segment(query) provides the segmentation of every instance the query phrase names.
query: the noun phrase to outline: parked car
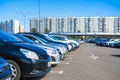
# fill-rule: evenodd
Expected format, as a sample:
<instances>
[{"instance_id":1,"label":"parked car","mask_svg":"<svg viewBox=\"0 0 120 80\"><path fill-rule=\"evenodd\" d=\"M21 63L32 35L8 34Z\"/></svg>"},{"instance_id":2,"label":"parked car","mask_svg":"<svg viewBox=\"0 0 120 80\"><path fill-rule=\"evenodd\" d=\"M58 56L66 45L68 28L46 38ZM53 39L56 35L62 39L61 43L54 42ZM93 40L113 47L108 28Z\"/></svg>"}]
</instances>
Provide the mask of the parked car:
<instances>
[{"instance_id":1,"label":"parked car","mask_svg":"<svg viewBox=\"0 0 120 80\"><path fill-rule=\"evenodd\" d=\"M107 43L107 46L112 47L114 47L114 43L118 42L119 40L120 42L120 39L113 39Z\"/></svg>"},{"instance_id":2,"label":"parked car","mask_svg":"<svg viewBox=\"0 0 120 80\"><path fill-rule=\"evenodd\" d=\"M63 58L66 57L68 53L68 52L65 46L60 44L54 43L52 43L48 41L43 39L38 36L30 34L21 34L35 42L39 43L40 45L40 43L47 46L57 49L60 55L61 55L61 59L65 59Z\"/></svg>"},{"instance_id":3,"label":"parked car","mask_svg":"<svg viewBox=\"0 0 120 80\"><path fill-rule=\"evenodd\" d=\"M79 43L79 45L84 44L86 42L82 39L73 39Z\"/></svg>"},{"instance_id":4,"label":"parked car","mask_svg":"<svg viewBox=\"0 0 120 80\"><path fill-rule=\"evenodd\" d=\"M44 45L36 43L28 38L27 38L24 36L20 34L14 34L14 35L23 41L34 45L44 49L48 54L51 58L51 63L52 65L59 64L61 61L59 53L57 50L58 49L53 48L43 44Z\"/></svg>"},{"instance_id":5,"label":"parked car","mask_svg":"<svg viewBox=\"0 0 120 80\"><path fill-rule=\"evenodd\" d=\"M116 39L110 42L109 43L109 47L119 47L120 39Z\"/></svg>"},{"instance_id":6,"label":"parked car","mask_svg":"<svg viewBox=\"0 0 120 80\"><path fill-rule=\"evenodd\" d=\"M9 63L4 59L1 57L0 58L0 80L11 80L12 76L12 71L11 71Z\"/></svg>"},{"instance_id":7,"label":"parked car","mask_svg":"<svg viewBox=\"0 0 120 80\"><path fill-rule=\"evenodd\" d=\"M108 41L104 42L104 46L108 47L109 46L109 42L114 41L114 39L109 39Z\"/></svg>"},{"instance_id":8,"label":"parked car","mask_svg":"<svg viewBox=\"0 0 120 80\"><path fill-rule=\"evenodd\" d=\"M101 46L106 46L106 42L107 42L111 39L102 39Z\"/></svg>"},{"instance_id":9,"label":"parked car","mask_svg":"<svg viewBox=\"0 0 120 80\"><path fill-rule=\"evenodd\" d=\"M118 42L114 43L112 47L120 48L120 41L116 41Z\"/></svg>"},{"instance_id":10,"label":"parked car","mask_svg":"<svg viewBox=\"0 0 120 80\"><path fill-rule=\"evenodd\" d=\"M50 43L59 44L63 45L64 46L65 46L68 51L71 51L72 47L71 45L66 43L60 42L54 40L46 34L33 33L21 33L24 34L29 34L40 37L41 39L45 40Z\"/></svg>"},{"instance_id":11,"label":"parked car","mask_svg":"<svg viewBox=\"0 0 120 80\"><path fill-rule=\"evenodd\" d=\"M20 41L20 39L19 39L13 35L2 31L0 31L0 56L6 59L10 65L10 67L12 71L12 80L20 80L21 77L37 77L46 75L49 71L50 73L51 67L50 56L48 55L46 51L36 46L34 46L31 44Z\"/></svg>"},{"instance_id":12,"label":"parked car","mask_svg":"<svg viewBox=\"0 0 120 80\"><path fill-rule=\"evenodd\" d=\"M97 45L101 46L102 44L103 39L99 38L101 39L97 39L96 41L96 45Z\"/></svg>"},{"instance_id":13,"label":"parked car","mask_svg":"<svg viewBox=\"0 0 120 80\"><path fill-rule=\"evenodd\" d=\"M105 46L106 42L110 40L108 39L103 39L101 38L96 40L96 45L103 46Z\"/></svg>"},{"instance_id":14,"label":"parked car","mask_svg":"<svg viewBox=\"0 0 120 80\"><path fill-rule=\"evenodd\" d=\"M85 39L85 42L88 43L96 43L96 38L90 38L88 39L89 38Z\"/></svg>"},{"instance_id":15,"label":"parked car","mask_svg":"<svg viewBox=\"0 0 120 80\"><path fill-rule=\"evenodd\" d=\"M66 36L56 35L49 35L51 38L57 41L64 42L62 43L67 43L72 45L73 49L77 49L79 47L79 43L77 41L70 39L69 40Z\"/></svg>"}]
</instances>

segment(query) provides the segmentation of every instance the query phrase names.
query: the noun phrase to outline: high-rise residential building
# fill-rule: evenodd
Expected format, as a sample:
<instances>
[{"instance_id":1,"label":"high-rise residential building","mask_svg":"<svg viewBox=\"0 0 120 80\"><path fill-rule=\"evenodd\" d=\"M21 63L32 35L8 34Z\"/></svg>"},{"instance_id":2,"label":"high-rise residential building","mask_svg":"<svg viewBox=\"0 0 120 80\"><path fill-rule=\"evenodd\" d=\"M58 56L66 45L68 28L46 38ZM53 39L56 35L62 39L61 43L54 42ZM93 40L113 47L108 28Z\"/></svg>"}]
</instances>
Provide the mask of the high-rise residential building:
<instances>
[{"instance_id":1,"label":"high-rise residential building","mask_svg":"<svg viewBox=\"0 0 120 80\"><path fill-rule=\"evenodd\" d=\"M90 30L91 28L90 33L97 33L98 31L98 21L99 17L90 17Z\"/></svg>"},{"instance_id":2,"label":"high-rise residential building","mask_svg":"<svg viewBox=\"0 0 120 80\"><path fill-rule=\"evenodd\" d=\"M114 25L115 27L114 21L115 17L105 17L105 25L104 32L107 33L114 33Z\"/></svg>"},{"instance_id":3,"label":"high-rise residential building","mask_svg":"<svg viewBox=\"0 0 120 80\"><path fill-rule=\"evenodd\" d=\"M40 20L40 24L39 31L40 33L44 33L45 31L46 26L47 28L47 19L45 18L41 18Z\"/></svg>"},{"instance_id":4,"label":"high-rise residential building","mask_svg":"<svg viewBox=\"0 0 120 80\"><path fill-rule=\"evenodd\" d=\"M91 33L91 28L92 30L90 23L91 25L91 18L89 17L85 17L84 20L84 25L85 23L84 28L85 29L84 32L87 33Z\"/></svg>"},{"instance_id":5,"label":"high-rise residential building","mask_svg":"<svg viewBox=\"0 0 120 80\"><path fill-rule=\"evenodd\" d=\"M6 33L7 32L9 31L9 21L5 21L3 25L3 29Z\"/></svg>"},{"instance_id":6,"label":"high-rise residential building","mask_svg":"<svg viewBox=\"0 0 120 80\"><path fill-rule=\"evenodd\" d=\"M31 19L30 20L30 32L32 29L36 29L38 33L40 29L39 30L39 26L42 26L40 24L42 23L38 21L42 21L37 18L33 18Z\"/></svg>"},{"instance_id":7,"label":"high-rise residential building","mask_svg":"<svg viewBox=\"0 0 120 80\"><path fill-rule=\"evenodd\" d=\"M84 21L85 17L77 17L77 29L80 33L84 33L85 31L85 19Z\"/></svg>"},{"instance_id":8,"label":"high-rise residential building","mask_svg":"<svg viewBox=\"0 0 120 80\"><path fill-rule=\"evenodd\" d=\"M51 33L52 25L52 18L50 16L48 19L48 24L45 29L48 28L46 29L50 30Z\"/></svg>"},{"instance_id":9,"label":"high-rise residential building","mask_svg":"<svg viewBox=\"0 0 120 80\"><path fill-rule=\"evenodd\" d=\"M9 23L9 28L8 32L11 33L18 33L19 31L19 21L17 20L10 20Z\"/></svg>"},{"instance_id":10,"label":"high-rise residential building","mask_svg":"<svg viewBox=\"0 0 120 80\"><path fill-rule=\"evenodd\" d=\"M61 32L61 28L60 23L61 25L61 19L59 17L57 20L57 24L56 28L57 26L57 31L55 32L60 33Z\"/></svg>"},{"instance_id":11,"label":"high-rise residential building","mask_svg":"<svg viewBox=\"0 0 120 80\"><path fill-rule=\"evenodd\" d=\"M120 33L120 17L118 17L118 21L117 32Z\"/></svg>"},{"instance_id":12,"label":"high-rise residential building","mask_svg":"<svg viewBox=\"0 0 120 80\"><path fill-rule=\"evenodd\" d=\"M64 17L64 27L63 32L66 33L64 32L69 32L68 27L69 29L69 17Z\"/></svg>"},{"instance_id":13,"label":"high-rise residential building","mask_svg":"<svg viewBox=\"0 0 120 80\"><path fill-rule=\"evenodd\" d=\"M118 32L119 28L118 25L119 27L119 17L115 17L114 20L114 33L118 33L119 31Z\"/></svg>"},{"instance_id":14,"label":"high-rise residential building","mask_svg":"<svg viewBox=\"0 0 120 80\"><path fill-rule=\"evenodd\" d=\"M19 27L19 32L24 32L24 27L25 26L21 25Z\"/></svg>"},{"instance_id":15,"label":"high-rise residential building","mask_svg":"<svg viewBox=\"0 0 120 80\"><path fill-rule=\"evenodd\" d=\"M4 26L3 27L4 23L2 22L0 22L0 30L3 30Z\"/></svg>"},{"instance_id":16,"label":"high-rise residential building","mask_svg":"<svg viewBox=\"0 0 120 80\"><path fill-rule=\"evenodd\" d=\"M76 32L83 33L87 33L85 34L90 33L113 33L117 32L116 33L120 32L120 17L106 17L96 16L94 17L46 17L40 18L40 20L36 18L31 19L30 22L30 29L35 28L37 29L37 32L44 33L45 33L45 29L47 28L50 32L55 33L78 33ZM39 25L40 23L40 27Z\"/></svg>"},{"instance_id":17,"label":"high-rise residential building","mask_svg":"<svg viewBox=\"0 0 120 80\"><path fill-rule=\"evenodd\" d=\"M99 17L98 20L98 33L105 33L105 25L106 27L105 20L106 20L105 17Z\"/></svg>"},{"instance_id":18,"label":"high-rise residential building","mask_svg":"<svg viewBox=\"0 0 120 80\"><path fill-rule=\"evenodd\" d=\"M51 32L56 33L57 31L57 18L55 16L53 19L52 17L52 21L51 24L52 22Z\"/></svg>"},{"instance_id":19,"label":"high-rise residential building","mask_svg":"<svg viewBox=\"0 0 120 80\"><path fill-rule=\"evenodd\" d=\"M69 28L68 28L70 33L74 33L74 17L70 17L69 20Z\"/></svg>"},{"instance_id":20,"label":"high-rise residential building","mask_svg":"<svg viewBox=\"0 0 120 80\"><path fill-rule=\"evenodd\" d=\"M11 20L2 22L1 23L0 29L6 32L11 33L18 33L19 31L19 21L17 20Z\"/></svg>"},{"instance_id":21,"label":"high-rise residential building","mask_svg":"<svg viewBox=\"0 0 120 80\"><path fill-rule=\"evenodd\" d=\"M78 30L77 29L77 19L78 18L74 17L73 22L73 31L75 34Z\"/></svg>"}]
</instances>

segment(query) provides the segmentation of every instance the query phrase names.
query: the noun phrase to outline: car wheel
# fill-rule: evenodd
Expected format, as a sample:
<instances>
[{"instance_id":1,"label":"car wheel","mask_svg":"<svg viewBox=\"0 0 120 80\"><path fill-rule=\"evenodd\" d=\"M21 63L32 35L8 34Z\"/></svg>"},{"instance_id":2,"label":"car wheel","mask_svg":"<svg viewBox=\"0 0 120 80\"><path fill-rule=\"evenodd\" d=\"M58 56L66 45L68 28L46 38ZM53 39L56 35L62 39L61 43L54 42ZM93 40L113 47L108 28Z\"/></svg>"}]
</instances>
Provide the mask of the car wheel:
<instances>
[{"instance_id":1,"label":"car wheel","mask_svg":"<svg viewBox=\"0 0 120 80\"><path fill-rule=\"evenodd\" d=\"M21 76L21 71L19 66L15 61L11 60L7 60L10 65L10 69L12 70L12 80L20 80Z\"/></svg>"},{"instance_id":2,"label":"car wheel","mask_svg":"<svg viewBox=\"0 0 120 80\"><path fill-rule=\"evenodd\" d=\"M111 44L111 47L114 48L114 44Z\"/></svg>"}]
</instances>

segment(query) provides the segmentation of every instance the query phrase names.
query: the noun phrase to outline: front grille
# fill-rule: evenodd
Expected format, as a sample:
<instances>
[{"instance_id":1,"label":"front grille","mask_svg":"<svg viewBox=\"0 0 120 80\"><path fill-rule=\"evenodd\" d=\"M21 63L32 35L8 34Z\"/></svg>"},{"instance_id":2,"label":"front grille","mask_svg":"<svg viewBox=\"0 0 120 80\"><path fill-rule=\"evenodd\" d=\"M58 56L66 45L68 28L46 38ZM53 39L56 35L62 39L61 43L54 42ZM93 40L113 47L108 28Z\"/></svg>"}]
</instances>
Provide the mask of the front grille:
<instances>
[{"instance_id":1,"label":"front grille","mask_svg":"<svg viewBox=\"0 0 120 80\"><path fill-rule=\"evenodd\" d=\"M39 54L40 61L41 60L46 60L50 57L47 55L46 55Z\"/></svg>"},{"instance_id":2,"label":"front grille","mask_svg":"<svg viewBox=\"0 0 120 80\"><path fill-rule=\"evenodd\" d=\"M49 58L49 56L47 55L41 55L41 57L45 60Z\"/></svg>"},{"instance_id":3,"label":"front grille","mask_svg":"<svg viewBox=\"0 0 120 80\"><path fill-rule=\"evenodd\" d=\"M54 57L52 55L51 57L51 61L54 61L52 62L56 61Z\"/></svg>"}]
</instances>

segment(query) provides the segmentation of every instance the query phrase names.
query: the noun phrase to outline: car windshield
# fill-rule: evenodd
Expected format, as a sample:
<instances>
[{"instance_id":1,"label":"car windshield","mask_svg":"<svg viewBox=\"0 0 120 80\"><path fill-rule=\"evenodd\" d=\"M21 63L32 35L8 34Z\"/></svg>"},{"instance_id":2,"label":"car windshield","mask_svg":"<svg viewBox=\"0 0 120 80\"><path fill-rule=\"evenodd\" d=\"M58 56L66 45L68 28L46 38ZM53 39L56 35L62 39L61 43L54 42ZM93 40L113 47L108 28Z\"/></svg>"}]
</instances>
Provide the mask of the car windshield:
<instances>
[{"instance_id":1,"label":"car windshield","mask_svg":"<svg viewBox=\"0 0 120 80\"><path fill-rule=\"evenodd\" d=\"M11 34L1 31L0 32L0 39L6 42L20 42L22 41L15 36Z\"/></svg>"},{"instance_id":2,"label":"car windshield","mask_svg":"<svg viewBox=\"0 0 120 80\"><path fill-rule=\"evenodd\" d=\"M59 39L55 37L50 35L51 38L55 40L59 40Z\"/></svg>"},{"instance_id":3,"label":"car windshield","mask_svg":"<svg viewBox=\"0 0 120 80\"><path fill-rule=\"evenodd\" d=\"M66 40L64 37L60 36L50 36L52 39L57 40Z\"/></svg>"},{"instance_id":4,"label":"car windshield","mask_svg":"<svg viewBox=\"0 0 120 80\"><path fill-rule=\"evenodd\" d=\"M35 37L44 43L48 43L48 41L38 36Z\"/></svg>"},{"instance_id":5,"label":"car windshield","mask_svg":"<svg viewBox=\"0 0 120 80\"><path fill-rule=\"evenodd\" d=\"M49 35L43 34L46 39L50 41L54 41L54 39L52 39Z\"/></svg>"},{"instance_id":6,"label":"car windshield","mask_svg":"<svg viewBox=\"0 0 120 80\"><path fill-rule=\"evenodd\" d=\"M15 34L15 36L16 36L25 42L31 43L35 43L33 41L23 36L24 35Z\"/></svg>"}]
</instances>

